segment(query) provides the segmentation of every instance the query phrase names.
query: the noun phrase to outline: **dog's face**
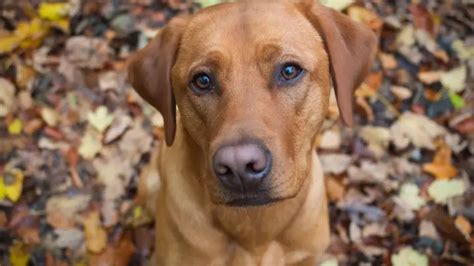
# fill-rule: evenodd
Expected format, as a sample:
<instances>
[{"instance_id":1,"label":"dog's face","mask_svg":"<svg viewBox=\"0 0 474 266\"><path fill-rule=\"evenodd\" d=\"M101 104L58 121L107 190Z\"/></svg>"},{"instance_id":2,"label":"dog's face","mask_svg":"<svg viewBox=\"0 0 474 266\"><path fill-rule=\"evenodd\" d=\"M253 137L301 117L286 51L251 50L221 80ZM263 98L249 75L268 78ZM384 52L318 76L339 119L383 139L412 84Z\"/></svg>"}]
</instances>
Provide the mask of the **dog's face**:
<instances>
[{"instance_id":1,"label":"dog's face","mask_svg":"<svg viewBox=\"0 0 474 266\"><path fill-rule=\"evenodd\" d=\"M352 90L360 83L368 68L375 40L366 29L362 29L363 39L370 46L347 51L332 51L339 49L346 49L356 37L343 35L354 33L341 31L340 27L351 26L350 30L361 27L345 18L341 23L337 21L339 15L318 5L256 1L218 5L202 11L192 17L178 20L167 29L131 61L132 83L139 93L158 108L164 115L168 145L174 139L174 99L178 105L184 130L203 153L201 175L213 203L235 205L259 205L294 197L299 191L310 172L314 139L322 124L327 108L332 75L337 91L339 104L343 118L347 123L351 122L350 106L341 106L350 102ZM350 65L361 56L364 61L349 69L332 64L330 60L339 60L339 53L348 54L342 63ZM151 87L143 82L153 83L160 75L169 82L158 81L156 86ZM154 61L146 65L146 60L170 61L164 66ZM164 55L152 59L164 49L173 55ZM342 32L337 35L332 37L334 29ZM333 41L340 42L334 48ZM333 20L328 26L326 20ZM361 52L354 56L352 52Z\"/></svg>"}]
</instances>

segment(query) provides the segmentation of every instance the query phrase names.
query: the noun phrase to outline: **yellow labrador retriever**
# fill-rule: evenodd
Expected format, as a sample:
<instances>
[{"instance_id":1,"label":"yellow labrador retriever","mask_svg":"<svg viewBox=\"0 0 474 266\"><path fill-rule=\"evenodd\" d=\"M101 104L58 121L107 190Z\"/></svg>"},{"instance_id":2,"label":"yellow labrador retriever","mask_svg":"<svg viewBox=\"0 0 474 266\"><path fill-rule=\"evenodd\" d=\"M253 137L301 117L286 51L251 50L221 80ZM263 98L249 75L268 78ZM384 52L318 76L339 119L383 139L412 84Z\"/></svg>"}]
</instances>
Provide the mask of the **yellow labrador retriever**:
<instances>
[{"instance_id":1,"label":"yellow labrador retriever","mask_svg":"<svg viewBox=\"0 0 474 266\"><path fill-rule=\"evenodd\" d=\"M368 28L339 13L312 1L260 1L256 0L221 4L204 9L194 15L175 18L144 48L130 59L129 74L131 82L140 95L160 111L164 118L166 146L162 145L158 160L159 170L162 181L156 208L156 244L155 265L314 265L329 243L329 224L323 175L314 144L327 110L331 84L335 89L342 120L348 125L352 125L352 92L363 80L369 69L376 47L376 37Z\"/></svg>"}]
</instances>

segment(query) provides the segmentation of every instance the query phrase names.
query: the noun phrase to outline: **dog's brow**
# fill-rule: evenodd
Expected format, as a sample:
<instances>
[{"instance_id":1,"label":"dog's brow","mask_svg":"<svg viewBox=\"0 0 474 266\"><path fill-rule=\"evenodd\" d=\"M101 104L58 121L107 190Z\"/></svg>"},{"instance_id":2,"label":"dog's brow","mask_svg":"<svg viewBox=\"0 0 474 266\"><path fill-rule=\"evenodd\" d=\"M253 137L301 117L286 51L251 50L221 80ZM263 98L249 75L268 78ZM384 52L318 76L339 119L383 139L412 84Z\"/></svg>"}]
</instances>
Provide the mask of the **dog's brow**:
<instances>
[{"instance_id":1,"label":"dog's brow","mask_svg":"<svg viewBox=\"0 0 474 266\"><path fill-rule=\"evenodd\" d=\"M262 61L266 62L270 62L276 57L280 56L282 52L282 50L280 46L276 44L272 43L268 43L260 46L260 48L258 51L259 59Z\"/></svg>"},{"instance_id":2,"label":"dog's brow","mask_svg":"<svg viewBox=\"0 0 474 266\"><path fill-rule=\"evenodd\" d=\"M203 55L191 65L190 69L192 70L198 68L202 66L211 68L217 70L221 69L226 63L228 61L227 58L224 53L218 50L212 50L208 52L207 52Z\"/></svg>"}]
</instances>

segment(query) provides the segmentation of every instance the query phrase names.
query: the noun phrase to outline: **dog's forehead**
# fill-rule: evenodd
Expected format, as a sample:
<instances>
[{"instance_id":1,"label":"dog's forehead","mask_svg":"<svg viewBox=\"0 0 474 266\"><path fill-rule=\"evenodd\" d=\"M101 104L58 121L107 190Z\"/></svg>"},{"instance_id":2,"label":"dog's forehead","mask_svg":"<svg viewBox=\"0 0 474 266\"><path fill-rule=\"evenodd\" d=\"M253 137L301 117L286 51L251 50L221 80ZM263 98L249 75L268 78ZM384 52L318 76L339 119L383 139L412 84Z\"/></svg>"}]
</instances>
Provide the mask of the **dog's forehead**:
<instances>
[{"instance_id":1,"label":"dog's forehead","mask_svg":"<svg viewBox=\"0 0 474 266\"><path fill-rule=\"evenodd\" d=\"M186 50L200 51L201 54L207 51L224 48L242 53L249 52L248 48L257 46L261 44L275 44L284 50L289 49L301 50L310 49L314 49L316 43L321 42L321 38L309 21L301 14L293 4L275 2L260 1L228 3L209 8L200 12L193 17L186 30L180 46Z\"/></svg>"}]
</instances>

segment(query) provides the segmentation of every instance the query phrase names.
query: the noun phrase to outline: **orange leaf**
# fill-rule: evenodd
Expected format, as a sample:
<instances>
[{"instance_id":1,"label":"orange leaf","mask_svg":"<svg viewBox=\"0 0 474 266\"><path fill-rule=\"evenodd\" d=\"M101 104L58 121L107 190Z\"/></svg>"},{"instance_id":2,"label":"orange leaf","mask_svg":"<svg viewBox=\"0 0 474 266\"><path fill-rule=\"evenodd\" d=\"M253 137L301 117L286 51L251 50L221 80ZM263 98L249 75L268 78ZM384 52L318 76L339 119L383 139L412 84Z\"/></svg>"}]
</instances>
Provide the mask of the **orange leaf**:
<instances>
[{"instance_id":1,"label":"orange leaf","mask_svg":"<svg viewBox=\"0 0 474 266\"><path fill-rule=\"evenodd\" d=\"M448 145L444 143L440 144L436 153L433 159L432 163L425 163L423 166L423 170L438 179L449 179L453 177L457 174L457 170L451 163L451 151Z\"/></svg>"}]
</instances>

